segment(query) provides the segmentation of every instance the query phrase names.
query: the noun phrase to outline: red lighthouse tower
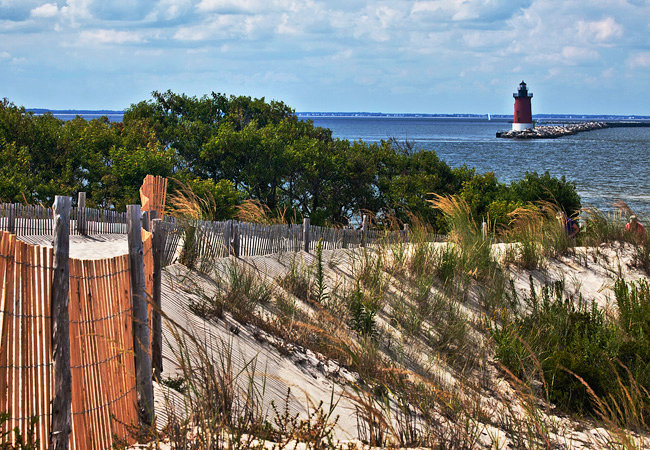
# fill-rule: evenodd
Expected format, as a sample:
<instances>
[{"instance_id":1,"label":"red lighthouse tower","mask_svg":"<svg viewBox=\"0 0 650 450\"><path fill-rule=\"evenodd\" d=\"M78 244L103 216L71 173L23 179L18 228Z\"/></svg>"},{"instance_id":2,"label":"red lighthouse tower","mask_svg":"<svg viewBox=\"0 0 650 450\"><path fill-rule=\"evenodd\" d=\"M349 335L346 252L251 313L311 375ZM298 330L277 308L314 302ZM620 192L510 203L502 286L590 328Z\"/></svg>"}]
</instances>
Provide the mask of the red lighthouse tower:
<instances>
[{"instance_id":1,"label":"red lighthouse tower","mask_svg":"<svg viewBox=\"0 0 650 450\"><path fill-rule=\"evenodd\" d=\"M515 100L514 107L514 118L512 128L513 131L520 131L533 128L534 124L532 119L531 100L533 94L528 92L525 81L522 81L519 85L518 92L512 94Z\"/></svg>"}]
</instances>

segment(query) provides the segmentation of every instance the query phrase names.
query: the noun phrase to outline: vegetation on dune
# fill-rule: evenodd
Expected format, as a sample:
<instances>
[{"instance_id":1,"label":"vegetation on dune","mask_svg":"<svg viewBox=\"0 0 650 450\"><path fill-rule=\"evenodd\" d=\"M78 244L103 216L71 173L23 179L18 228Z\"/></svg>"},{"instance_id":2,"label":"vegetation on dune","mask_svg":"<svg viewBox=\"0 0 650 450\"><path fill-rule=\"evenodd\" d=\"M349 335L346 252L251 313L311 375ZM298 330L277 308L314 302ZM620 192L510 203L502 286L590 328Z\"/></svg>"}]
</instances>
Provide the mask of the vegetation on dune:
<instances>
[{"instance_id":1,"label":"vegetation on dune","mask_svg":"<svg viewBox=\"0 0 650 450\"><path fill-rule=\"evenodd\" d=\"M139 184L146 174L172 177L189 186L198 195L214 198L210 217L221 219L233 217L241 201L252 200L264 205L274 214L297 220L308 216L315 225L327 223L345 224L361 210L373 211L381 221L391 216L406 223L414 213L439 230L446 225L441 215L427 204L431 191L440 195L459 194L468 204L474 217L504 224L508 221L507 213L531 201L544 200L556 202L571 215L578 211L580 203L573 183L544 174L531 173L508 186L498 182L493 173L479 174L467 167L451 168L432 151L419 151L410 143L401 143L391 139L377 143L354 142L333 138L331 130L317 127L310 121L299 120L294 111L282 102L213 93L199 98L168 92L153 92L153 99L133 104L125 111L123 123L110 123L106 119L61 121L49 114L36 116L4 99L0 104L0 200L50 204L55 195L72 195L81 190L88 192L87 205L122 210L124 205L137 202Z\"/></svg>"},{"instance_id":2,"label":"vegetation on dune","mask_svg":"<svg viewBox=\"0 0 650 450\"><path fill-rule=\"evenodd\" d=\"M629 284L620 279L616 281L614 290L619 312L615 317L609 317L592 302L566 295L561 282L551 286L542 286L537 293L531 279L531 295L523 300L527 307L524 313L503 310L498 318L499 325L492 328L492 335L495 340L497 357L515 376L528 380L542 379L550 401L565 411L583 414L588 413L600 415L622 427L645 430L650 416L650 290L646 281Z\"/></svg>"},{"instance_id":3,"label":"vegetation on dune","mask_svg":"<svg viewBox=\"0 0 650 450\"><path fill-rule=\"evenodd\" d=\"M459 196L434 196L432 204L447 222L451 242L431 242L432 225L414 218L409 242L382 239L369 246L330 253L318 245L314 254L278 254L273 276L259 272L254 262L234 259L211 261L197 282L190 310L207 320L225 324L235 336L245 326L259 340L275 347L280 354L303 360L304 352L314 351L323 367L337 367L330 375L349 391L341 400L354 404L359 440L374 446L441 448L553 448L578 442L583 436L573 434L582 427L604 427L584 433L584 439L598 448L643 448L639 435L648 435L649 400L650 290L646 281L628 284L618 279L613 289L619 313L601 311L593 302L568 295L562 283L532 289L528 296L514 289L513 271L544 268L546 259L577 254L562 237L565 233L556 219L557 206L545 202L523 206L509 216L510 224L499 227L478 225L469 202ZM238 374L229 362L232 349L225 346L216 353L190 351L187 343L194 338L178 335L186 415L173 417L167 435L177 448L193 448L193 443L218 441L235 449L260 444L256 439L267 439L287 446L299 441L311 448L346 448L336 438L337 411L330 405L310 404L307 416L290 415L287 399L285 405L262 403L263 384L254 383L255 361ZM580 240L608 242L615 238L642 248L644 242L624 231L620 220L607 226L588 225ZM516 250L504 267L492 243L503 239L514 241L507 245ZM242 214L269 221L268 210L256 203L242 207ZM558 410L568 416L569 426L559 423ZM188 194L180 203L200 202ZM339 376L345 368L350 375L343 381ZM179 386L175 378L168 385Z\"/></svg>"}]
</instances>

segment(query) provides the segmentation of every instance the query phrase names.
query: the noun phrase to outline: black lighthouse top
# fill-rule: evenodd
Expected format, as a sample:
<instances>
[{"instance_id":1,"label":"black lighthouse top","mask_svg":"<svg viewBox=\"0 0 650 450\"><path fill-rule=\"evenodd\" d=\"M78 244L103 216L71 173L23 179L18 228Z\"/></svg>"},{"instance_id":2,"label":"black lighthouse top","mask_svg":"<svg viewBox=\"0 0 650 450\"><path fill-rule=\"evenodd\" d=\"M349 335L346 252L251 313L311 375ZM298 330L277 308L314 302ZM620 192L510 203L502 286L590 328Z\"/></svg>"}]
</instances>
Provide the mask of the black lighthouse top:
<instances>
[{"instance_id":1,"label":"black lighthouse top","mask_svg":"<svg viewBox=\"0 0 650 450\"><path fill-rule=\"evenodd\" d=\"M532 91L530 94L527 90L526 83L522 80L523 81L519 84L519 88L517 93L513 93L513 97L516 98L524 98L528 97L532 98L533 96Z\"/></svg>"}]
</instances>

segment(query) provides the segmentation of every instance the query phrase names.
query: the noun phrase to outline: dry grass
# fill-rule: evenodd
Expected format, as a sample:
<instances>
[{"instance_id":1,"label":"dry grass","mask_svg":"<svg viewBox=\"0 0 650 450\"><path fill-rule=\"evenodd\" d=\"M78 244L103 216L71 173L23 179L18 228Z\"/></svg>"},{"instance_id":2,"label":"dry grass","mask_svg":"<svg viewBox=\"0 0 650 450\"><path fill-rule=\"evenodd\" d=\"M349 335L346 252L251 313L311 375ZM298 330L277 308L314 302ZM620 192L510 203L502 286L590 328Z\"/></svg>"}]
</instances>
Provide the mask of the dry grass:
<instances>
[{"instance_id":1,"label":"dry grass","mask_svg":"<svg viewBox=\"0 0 650 450\"><path fill-rule=\"evenodd\" d=\"M288 218L286 217L287 209L272 211L269 207L258 200L252 199L248 199L237 206L235 216L237 220L244 222L266 224L266 225L281 224L287 223ZM293 223L296 223L296 217L293 217Z\"/></svg>"},{"instance_id":2,"label":"dry grass","mask_svg":"<svg viewBox=\"0 0 650 450\"><path fill-rule=\"evenodd\" d=\"M449 220L454 244L433 245L429 227L412 227L409 244L382 242L362 249L341 251L335 267L328 267L321 261L320 285L316 290L317 270L296 256L281 275L274 274L270 300L255 308L247 308L247 327L262 330L275 337L272 345L282 354L309 349L351 371L357 380L349 385L349 399L356 403L359 438L370 445L436 448L474 448L488 444L496 448L555 448L572 440L557 425L548 401L548 387L536 382L535 369L529 378L518 378L504 368L494 371L494 350L483 321L476 318L476 308L492 317L493 312L513 307L516 296L508 295L509 281L490 253L497 236L495 229L484 233L469 213L469 207L459 198L437 196L433 203ZM200 413L192 423L184 423L174 435L181 441L189 426L206 421L209 407L218 413L209 425L200 425L234 446L253 445L253 436L279 442L279 448L296 441L311 443L311 449L337 445L330 433L334 413L311 405L312 414L304 419L289 415L286 409L276 405L273 416L261 417L255 396L233 405L230 387L238 377L245 386L251 379L244 373L228 374L228 361L194 360L184 356L187 376L199 375L201 382L197 387L188 386L193 395L211 395L220 398L214 405L194 405ZM554 255L563 246L554 210L549 204L515 211L509 229L501 236L522 241L522 236L530 242L532 267L541 267L541 258ZM623 448L641 448L629 427L646 427L631 420L648 394L638 387L621 391L620 397L604 399L598 420L611 432L601 434L601 444ZM222 298L249 298L255 294L226 279L240 294L224 294ZM612 418L616 411L628 411L626 422L616 422ZM315 301L315 291L328 292L328 302ZM236 314L235 302L223 301L224 310ZM249 207L253 217L269 216L256 207ZM519 265L527 256L517 255ZM211 363L215 368L199 368ZM533 359L532 367L541 365Z\"/></svg>"}]
</instances>

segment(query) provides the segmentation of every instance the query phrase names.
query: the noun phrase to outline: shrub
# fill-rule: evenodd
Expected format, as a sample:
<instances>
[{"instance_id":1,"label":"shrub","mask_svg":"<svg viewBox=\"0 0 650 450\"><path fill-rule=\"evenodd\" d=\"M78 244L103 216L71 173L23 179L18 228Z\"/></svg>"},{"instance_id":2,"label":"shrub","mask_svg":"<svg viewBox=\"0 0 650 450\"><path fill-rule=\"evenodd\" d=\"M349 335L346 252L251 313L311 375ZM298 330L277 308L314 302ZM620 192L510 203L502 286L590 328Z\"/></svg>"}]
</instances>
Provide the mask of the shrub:
<instances>
[{"instance_id":1,"label":"shrub","mask_svg":"<svg viewBox=\"0 0 650 450\"><path fill-rule=\"evenodd\" d=\"M566 180L564 176L558 178L552 177L547 170L541 176L536 172L526 172L523 179L512 182L510 186L510 196L514 199L524 203L546 202L558 205L561 210L565 211L567 215L572 216L579 213L581 205L580 197L577 192L575 183Z\"/></svg>"},{"instance_id":2,"label":"shrub","mask_svg":"<svg viewBox=\"0 0 650 450\"><path fill-rule=\"evenodd\" d=\"M609 408L621 423L645 423L650 417L650 322L650 289L646 281L630 285L619 279L614 287L619 310L618 318L609 318L592 302L564 295L562 283L542 287L540 295L536 294L531 281L531 296L525 300L531 310L519 317L504 310L491 324L491 333L495 340L497 359L516 376L526 379L542 377L548 389L548 399L564 410L581 413L587 412L601 414L603 404L619 406Z\"/></svg>"}]
</instances>

